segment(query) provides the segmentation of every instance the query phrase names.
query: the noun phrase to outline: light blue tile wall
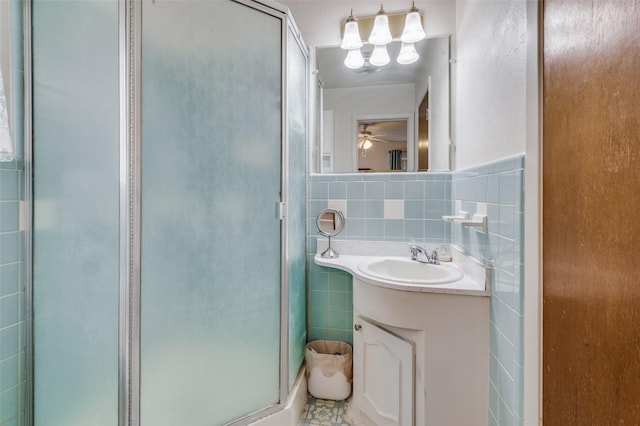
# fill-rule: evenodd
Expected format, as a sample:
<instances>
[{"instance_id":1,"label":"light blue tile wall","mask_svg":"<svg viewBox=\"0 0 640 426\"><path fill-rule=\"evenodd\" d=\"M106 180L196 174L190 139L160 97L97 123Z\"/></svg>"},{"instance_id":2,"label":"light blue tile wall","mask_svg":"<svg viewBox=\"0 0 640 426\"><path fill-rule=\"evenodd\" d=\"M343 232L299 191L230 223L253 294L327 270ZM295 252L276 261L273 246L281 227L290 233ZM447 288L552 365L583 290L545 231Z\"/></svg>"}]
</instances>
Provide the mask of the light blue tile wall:
<instances>
[{"instance_id":1,"label":"light blue tile wall","mask_svg":"<svg viewBox=\"0 0 640 426\"><path fill-rule=\"evenodd\" d=\"M478 203L486 203L489 222L488 235L457 225L452 225L452 242L463 248L472 256L494 265L495 272L490 303L490 354L489 425L522 425L523 409L523 360L522 343L523 321L523 287L524 277L523 252L524 194L523 190L524 174L524 156L522 155L453 173L452 186L452 201L461 200L463 210L472 213L477 212Z\"/></svg>"},{"instance_id":2,"label":"light blue tile wall","mask_svg":"<svg viewBox=\"0 0 640 426\"><path fill-rule=\"evenodd\" d=\"M335 238L348 240L395 241L444 243L450 241L450 226L442 221L441 216L451 213L451 173L412 173L390 174L350 174L310 175L308 206L307 284L308 330L308 340L326 339L352 342L352 320L353 312L351 275L331 268L320 267L313 262L318 236L315 220L321 210L328 207L337 207L345 213L346 223L344 231Z\"/></svg>"},{"instance_id":3,"label":"light blue tile wall","mask_svg":"<svg viewBox=\"0 0 640 426\"><path fill-rule=\"evenodd\" d=\"M20 160L0 164L0 425L21 424L23 408L25 355L24 350L24 276L23 233L19 228L19 201L23 199L22 183L24 174L22 164Z\"/></svg>"}]
</instances>

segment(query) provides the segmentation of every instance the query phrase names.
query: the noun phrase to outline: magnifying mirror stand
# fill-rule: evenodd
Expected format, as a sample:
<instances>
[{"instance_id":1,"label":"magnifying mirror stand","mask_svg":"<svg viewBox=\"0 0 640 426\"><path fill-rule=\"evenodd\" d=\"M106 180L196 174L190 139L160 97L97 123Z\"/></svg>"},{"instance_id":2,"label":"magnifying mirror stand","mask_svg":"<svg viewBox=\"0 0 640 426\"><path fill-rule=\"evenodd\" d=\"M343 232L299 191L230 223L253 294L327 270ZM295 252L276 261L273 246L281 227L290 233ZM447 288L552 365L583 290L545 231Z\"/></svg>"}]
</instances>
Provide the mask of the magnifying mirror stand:
<instances>
[{"instance_id":1,"label":"magnifying mirror stand","mask_svg":"<svg viewBox=\"0 0 640 426\"><path fill-rule=\"evenodd\" d=\"M338 258L339 254L331 247L331 238L332 237L328 236L328 247L325 251L321 253L321 257L324 258L331 258L329 259Z\"/></svg>"},{"instance_id":2,"label":"magnifying mirror stand","mask_svg":"<svg viewBox=\"0 0 640 426\"><path fill-rule=\"evenodd\" d=\"M343 214L341 211L331 208L321 210L316 219L316 224L320 235L324 236L328 238L328 247L325 251L321 253L321 257L331 259L338 258L339 254L331 247L331 238L339 234L344 229L345 219Z\"/></svg>"}]
</instances>

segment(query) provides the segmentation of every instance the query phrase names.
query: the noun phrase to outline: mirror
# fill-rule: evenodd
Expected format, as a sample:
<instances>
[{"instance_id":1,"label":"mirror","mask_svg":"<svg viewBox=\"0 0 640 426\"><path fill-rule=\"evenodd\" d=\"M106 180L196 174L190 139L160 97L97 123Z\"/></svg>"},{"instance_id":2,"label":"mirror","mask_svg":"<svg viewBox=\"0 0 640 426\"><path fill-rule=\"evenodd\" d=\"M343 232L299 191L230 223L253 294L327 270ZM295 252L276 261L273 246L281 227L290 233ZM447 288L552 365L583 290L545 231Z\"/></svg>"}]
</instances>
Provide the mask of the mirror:
<instances>
[{"instance_id":1,"label":"mirror","mask_svg":"<svg viewBox=\"0 0 640 426\"><path fill-rule=\"evenodd\" d=\"M400 41L394 41L387 46L391 62L383 67L376 67L368 63L367 59L371 54L372 46L367 44L362 48L365 63L360 69L352 70L343 65L346 51L337 46L316 48L316 59L320 94L319 98L321 117L318 171L325 173L385 172L443 170L449 170L450 82L449 70L450 48L450 35L425 38L415 45L420 57L414 64L402 65L395 62L400 49ZM369 125L366 131L372 131L371 126L378 122L392 122L398 120L406 120L407 129L406 148L383 149L384 161L380 160L377 166L361 164L360 160L363 156L361 145L363 124ZM401 149L401 169L391 168L391 150Z\"/></svg>"},{"instance_id":2,"label":"mirror","mask_svg":"<svg viewBox=\"0 0 640 426\"><path fill-rule=\"evenodd\" d=\"M331 246L331 238L339 234L344 229L345 219L343 214L341 211L330 208L321 210L317 217L316 224L320 235L328 237L328 248L320 256L324 258L336 258L340 256Z\"/></svg>"}]
</instances>

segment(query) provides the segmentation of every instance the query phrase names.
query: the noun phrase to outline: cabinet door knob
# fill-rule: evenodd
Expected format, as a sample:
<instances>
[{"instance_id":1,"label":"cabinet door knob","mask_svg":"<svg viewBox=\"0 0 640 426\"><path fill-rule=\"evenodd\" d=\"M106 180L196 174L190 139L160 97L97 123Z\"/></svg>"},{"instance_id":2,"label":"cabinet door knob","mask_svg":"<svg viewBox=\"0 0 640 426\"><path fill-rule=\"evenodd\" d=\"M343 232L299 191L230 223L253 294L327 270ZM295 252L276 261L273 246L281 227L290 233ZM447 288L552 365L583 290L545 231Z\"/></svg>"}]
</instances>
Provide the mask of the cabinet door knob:
<instances>
[{"instance_id":1,"label":"cabinet door knob","mask_svg":"<svg viewBox=\"0 0 640 426\"><path fill-rule=\"evenodd\" d=\"M355 324L354 327L355 331L357 331L361 330L362 326L359 324Z\"/></svg>"}]
</instances>

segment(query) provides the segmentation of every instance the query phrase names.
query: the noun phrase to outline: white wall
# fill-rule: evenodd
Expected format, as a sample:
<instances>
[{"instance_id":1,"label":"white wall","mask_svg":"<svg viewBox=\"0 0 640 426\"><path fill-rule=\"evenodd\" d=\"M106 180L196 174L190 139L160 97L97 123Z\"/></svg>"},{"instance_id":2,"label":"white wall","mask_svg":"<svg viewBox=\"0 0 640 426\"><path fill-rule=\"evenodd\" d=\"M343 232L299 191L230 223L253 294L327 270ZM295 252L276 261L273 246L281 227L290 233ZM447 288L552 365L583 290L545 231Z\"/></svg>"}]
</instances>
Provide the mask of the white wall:
<instances>
[{"instance_id":1,"label":"white wall","mask_svg":"<svg viewBox=\"0 0 640 426\"><path fill-rule=\"evenodd\" d=\"M324 110L334 110L334 146L333 150L334 156L334 172L354 172L354 152L356 129L353 124L356 116L371 115L387 116L401 114L412 116L415 114L415 88L413 84L404 84L402 85L382 86L324 90Z\"/></svg>"},{"instance_id":2,"label":"white wall","mask_svg":"<svg viewBox=\"0 0 640 426\"><path fill-rule=\"evenodd\" d=\"M429 97L429 111L450 111L450 72L449 59L450 55L449 38L443 37L437 39L433 39L433 43L429 43L425 57L438 59L433 61L421 61L421 74L428 77L431 87ZM449 152L450 128L450 115L436 114L430 114L429 121L429 171L450 171ZM424 78L416 87L416 101L415 110L417 111L424 96L428 89L428 81Z\"/></svg>"},{"instance_id":3,"label":"white wall","mask_svg":"<svg viewBox=\"0 0 640 426\"><path fill-rule=\"evenodd\" d=\"M526 126L526 110L527 18L525 1L489 0L485 1L456 1L457 26L456 31L456 63L452 68L456 101L452 137L456 146L455 169L461 169L525 152Z\"/></svg>"}]
</instances>

